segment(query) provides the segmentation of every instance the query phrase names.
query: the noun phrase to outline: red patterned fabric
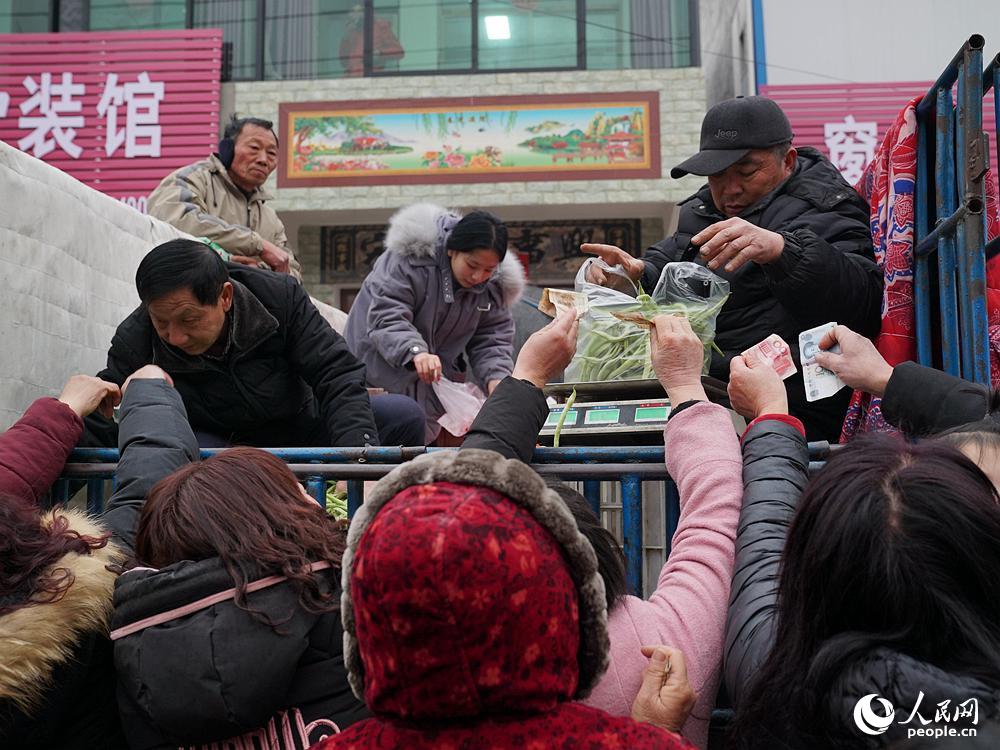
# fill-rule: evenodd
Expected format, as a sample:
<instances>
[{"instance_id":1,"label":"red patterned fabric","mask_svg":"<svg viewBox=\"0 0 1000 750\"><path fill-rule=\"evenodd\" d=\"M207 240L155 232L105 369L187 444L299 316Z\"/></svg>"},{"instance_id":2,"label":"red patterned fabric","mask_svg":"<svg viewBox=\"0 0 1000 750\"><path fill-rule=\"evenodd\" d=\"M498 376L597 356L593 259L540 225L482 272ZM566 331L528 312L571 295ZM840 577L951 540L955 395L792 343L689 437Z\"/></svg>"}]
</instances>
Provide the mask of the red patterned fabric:
<instances>
[{"instance_id":1,"label":"red patterned fabric","mask_svg":"<svg viewBox=\"0 0 1000 750\"><path fill-rule=\"evenodd\" d=\"M882 311L882 328L875 345L890 365L916 359L916 330L913 280L914 276L913 256L915 188L917 157L917 121L915 108L921 96L909 102L886 133L879 150L855 186L856 191L868 200L871 208L871 227L876 260L883 271L885 283ZM874 431L895 431L883 418L880 407L881 399L855 391L844 422L841 443L859 434ZM1000 386L1000 257L987 264L987 297L990 331L990 354L993 386ZM995 182L988 173L985 179L987 198L987 237L994 238L1000 230Z\"/></svg>"},{"instance_id":2,"label":"red patterned fabric","mask_svg":"<svg viewBox=\"0 0 1000 750\"><path fill-rule=\"evenodd\" d=\"M557 541L529 513L494 490L440 482L413 486L399 493L379 511L358 544L350 585L360 654L365 667L365 699L376 718L365 720L322 742L318 748L496 749L611 748L682 748L691 746L672 734L569 701L577 687L579 638L578 593Z\"/></svg>"},{"instance_id":3,"label":"red patterned fabric","mask_svg":"<svg viewBox=\"0 0 1000 750\"><path fill-rule=\"evenodd\" d=\"M647 724L642 724L623 717L614 717L599 710L576 703L562 703L555 710L532 716L491 716L471 724L438 725L430 727L370 719L351 726L343 733L330 738L315 746L313 750L620 750L695 750L693 746L676 736Z\"/></svg>"}]
</instances>

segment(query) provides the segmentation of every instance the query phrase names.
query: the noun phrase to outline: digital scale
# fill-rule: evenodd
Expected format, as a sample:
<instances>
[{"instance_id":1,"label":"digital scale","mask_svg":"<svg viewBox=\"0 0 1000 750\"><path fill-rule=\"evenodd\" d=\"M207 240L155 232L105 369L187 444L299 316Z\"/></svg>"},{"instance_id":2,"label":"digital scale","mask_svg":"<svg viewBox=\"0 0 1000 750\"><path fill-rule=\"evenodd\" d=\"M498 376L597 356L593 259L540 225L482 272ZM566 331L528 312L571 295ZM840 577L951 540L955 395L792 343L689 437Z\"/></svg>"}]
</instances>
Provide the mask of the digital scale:
<instances>
[{"instance_id":1,"label":"digital scale","mask_svg":"<svg viewBox=\"0 0 1000 750\"><path fill-rule=\"evenodd\" d=\"M560 434L560 445L651 445L662 444L662 436L671 408L660 383L654 379L612 382L550 384L544 389L546 394L562 402L550 408L549 413L539 436L539 442L544 445L551 445L568 396L574 389L578 394L573 406L567 411ZM703 383L710 400L729 406L725 384L712 378L703 377Z\"/></svg>"},{"instance_id":2,"label":"digital scale","mask_svg":"<svg viewBox=\"0 0 1000 750\"><path fill-rule=\"evenodd\" d=\"M663 432L670 410L669 402L665 399L657 401L612 401L581 403L576 403L567 411L561 432L563 436L597 433ZM558 405L551 408L541 433L542 436L553 435L564 410L564 405Z\"/></svg>"}]
</instances>

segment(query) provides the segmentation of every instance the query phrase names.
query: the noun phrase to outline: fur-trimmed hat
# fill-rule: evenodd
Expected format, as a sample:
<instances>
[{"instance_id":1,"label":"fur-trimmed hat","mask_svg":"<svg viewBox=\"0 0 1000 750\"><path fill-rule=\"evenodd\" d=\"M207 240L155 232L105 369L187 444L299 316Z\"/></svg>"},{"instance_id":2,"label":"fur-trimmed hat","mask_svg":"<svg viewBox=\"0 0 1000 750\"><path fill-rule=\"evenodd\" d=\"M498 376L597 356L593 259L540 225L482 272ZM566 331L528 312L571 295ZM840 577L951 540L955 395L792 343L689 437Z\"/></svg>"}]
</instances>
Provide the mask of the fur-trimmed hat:
<instances>
[{"instance_id":1,"label":"fur-trimmed hat","mask_svg":"<svg viewBox=\"0 0 1000 750\"><path fill-rule=\"evenodd\" d=\"M549 673L562 682L555 701L586 697L607 668L609 642L604 587L593 550L562 501L529 466L488 450L428 453L398 467L377 483L352 521L343 563L343 613L346 664L353 690L377 713L388 703L392 713L399 713L399 693L422 676L435 675L445 684L434 687L452 693L445 706L429 707L427 717L453 710L452 716L472 715L501 690L500 683L517 681L530 671L545 692ZM500 635L491 631L506 626L499 649L512 650L499 673L494 676L478 644ZM569 665L560 671L560 642L574 641ZM369 673L377 673L381 682L400 682L373 690ZM404 665L395 661L404 651L394 652L396 641L407 642ZM497 699L506 706L519 700L507 694ZM355 603L358 590L364 592L367 602Z\"/></svg>"}]
</instances>

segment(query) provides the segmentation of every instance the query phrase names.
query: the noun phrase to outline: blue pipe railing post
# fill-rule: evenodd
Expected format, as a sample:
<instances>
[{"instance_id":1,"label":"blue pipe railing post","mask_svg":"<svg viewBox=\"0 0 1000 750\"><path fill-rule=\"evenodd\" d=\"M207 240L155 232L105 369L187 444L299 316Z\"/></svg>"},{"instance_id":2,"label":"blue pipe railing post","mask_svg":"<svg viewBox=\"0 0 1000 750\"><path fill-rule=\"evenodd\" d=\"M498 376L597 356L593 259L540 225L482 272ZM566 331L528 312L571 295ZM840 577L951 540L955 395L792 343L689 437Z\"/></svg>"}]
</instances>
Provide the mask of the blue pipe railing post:
<instances>
[{"instance_id":1,"label":"blue pipe railing post","mask_svg":"<svg viewBox=\"0 0 1000 750\"><path fill-rule=\"evenodd\" d=\"M357 480L350 480L347 482L348 506L348 514L351 519L361 506L364 500L364 482Z\"/></svg>"},{"instance_id":2,"label":"blue pipe railing post","mask_svg":"<svg viewBox=\"0 0 1000 750\"><path fill-rule=\"evenodd\" d=\"M668 557L672 547L672 539L676 531L679 524L680 509L679 492L677 485L672 479L668 478L664 482L665 514L665 534L664 555Z\"/></svg>"},{"instance_id":3,"label":"blue pipe railing post","mask_svg":"<svg viewBox=\"0 0 1000 750\"><path fill-rule=\"evenodd\" d=\"M990 385L989 342L985 256L985 215L975 215L971 210L964 221L966 239L965 252L967 256L969 287L968 309L970 338L969 343L972 371L964 377L984 385ZM977 48L970 45L965 51L964 69L966 106L966 148L957 155L965 164L964 198L967 204L977 200L985 204L985 185L984 178L988 164L986 140L982 128L983 57L982 46Z\"/></svg>"},{"instance_id":4,"label":"blue pipe railing post","mask_svg":"<svg viewBox=\"0 0 1000 750\"><path fill-rule=\"evenodd\" d=\"M957 377L961 374L960 343L956 281L956 244L954 234L950 233L939 238L937 251L942 358L942 369ZM938 92L936 115L936 166L935 170L936 210L938 216L951 216L956 210L955 166L954 153L954 109L950 90Z\"/></svg>"},{"instance_id":5,"label":"blue pipe railing post","mask_svg":"<svg viewBox=\"0 0 1000 750\"><path fill-rule=\"evenodd\" d=\"M53 505L63 505L67 504L70 498L69 489L69 481L65 479L60 479L55 482L50 491L51 499Z\"/></svg>"},{"instance_id":6,"label":"blue pipe railing post","mask_svg":"<svg viewBox=\"0 0 1000 750\"><path fill-rule=\"evenodd\" d=\"M87 482L87 509L89 514L98 515L103 511L104 505L104 479L89 479Z\"/></svg>"},{"instance_id":7,"label":"blue pipe railing post","mask_svg":"<svg viewBox=\"0 0 1000 750\"><path fill-rule=\"evenodd\" d=\"M643 599L642 563L644 543L642 517L642 498L641 481L637 476L621 476L622 520L624 550L626 561L626 581L628 592Z\"/></svg>"},{"instance_id":8,"label":"blue pipe railing post","mask_svg":"<svg viewBox=\"0 0 1000 750\"><path fill-rule=\"evenodd\" d=\"M326 508L326 480L321 476L309 476L305 478L305 485L307 493L319 504L321 508Z\"/></svg>"},{"instance_id":9,"label":"blue pipe railing post","mask_svg":"<svg viewBox=\"0 0 1000 750\"><path fill-rule=\"evenodd\" d=\"M995 125L995 134L994 145L996 150L997 170L996 176L1000 181L1000 52L994 58L990 67L992 74L991 76L994 101Z\"/></svg>"},{"instance_id":10,"label":"blue pipe railing post","mask_svg":"<svg viewBox=\"0 0 1000 750\"><path fill-rule=\"evenodd\" d=\"M598 520L601 520L601 482L598 480L586 480L583 482L584 496Z\"/></svg>"},{"instance_id":11,"label":"blue pipe railing post","mask_svg":"<svg viewBox=\"0 0 1000 750\"><path fill-rule=\"evenodd\" d=\"M974 368L970 343L972 334L970 318L968 314L969 300L971 295L969 257L965 222L960 222L956 229L956 263L959 303L960 309L959 322L962 377L970 379ZM966 111L968 104L966 93L966 80L960 67L957 84L955 149L956 185L960 195L964 198L967 167L964 157L967 153L968 131L966 123Z\"/></svg>"}]
</instances>

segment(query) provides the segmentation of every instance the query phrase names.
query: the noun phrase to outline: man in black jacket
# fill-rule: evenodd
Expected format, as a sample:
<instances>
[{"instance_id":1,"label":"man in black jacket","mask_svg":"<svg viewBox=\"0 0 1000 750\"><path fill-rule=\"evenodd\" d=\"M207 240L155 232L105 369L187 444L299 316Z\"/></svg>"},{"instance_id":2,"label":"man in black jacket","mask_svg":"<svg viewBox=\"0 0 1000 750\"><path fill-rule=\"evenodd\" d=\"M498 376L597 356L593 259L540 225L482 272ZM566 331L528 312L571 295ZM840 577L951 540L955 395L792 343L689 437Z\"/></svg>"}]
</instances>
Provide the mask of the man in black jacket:
<instances>
[{"instance_id":1,"label":"man in black jacket","mask_svg":"<svg viewBox=\"0 0 1000 750\"><path fill-rule=\"evenodd\" d=\"M652 292L666 263L678 261L699 262L730 282L731 294L717 319L716 343L725 355L714 354L709 374L728 380L730 359L776 332L788 343L797 362L799 332L834 320L871 337L879 332L883 276L874 261L867 205L826 158L813 148L794 149L790 124L776 102L757 96L724 101L709 110L702 123L700 152L671 170L674 179L690 173L709 177L707 186L681 203L678 232L648 249L641 260L611 245L582 245L584 251L599 254L609 265L621 264L630 277ZM804 422L810 439L838 440L850 393L847 389L830 398L807 403L801 372L786 381L791 412ZM591 281L604 283L604 273L592 265Z\"/></svg>"},{"instance_id":2,"label":"man in black jacket","mask_svg":"<svg viewBox=\"0 0 1000 750\"><path fill-rule=\"evenodd\" d=\"M135 279L142 304L117 327L101 379L120 384L138 367L154 363L170 374L185 404L191 424L204 448L228 445L357 447L382 444L423 445L424 414L413 400L399 395L377 396L371 402L365 386L364 367L349 351L343 339L326 323L299 284L286 275L223 262L210 248L196 241L179 239L157 246L141 261ZM82 445L116 446L116 424L98 415L90 416Z\"/></svg>"}]
</instances>

